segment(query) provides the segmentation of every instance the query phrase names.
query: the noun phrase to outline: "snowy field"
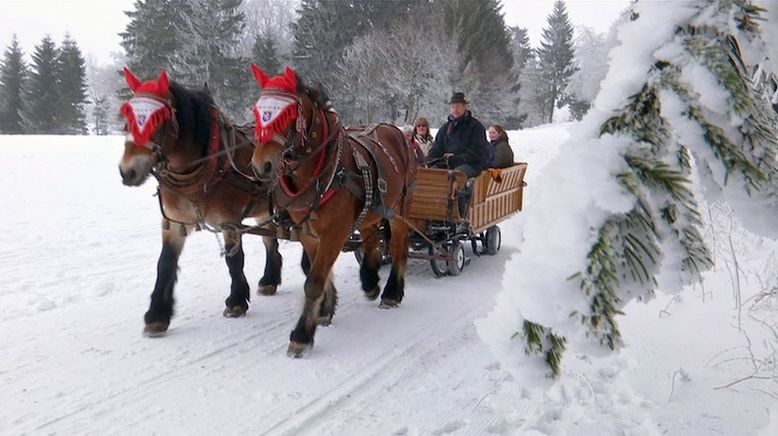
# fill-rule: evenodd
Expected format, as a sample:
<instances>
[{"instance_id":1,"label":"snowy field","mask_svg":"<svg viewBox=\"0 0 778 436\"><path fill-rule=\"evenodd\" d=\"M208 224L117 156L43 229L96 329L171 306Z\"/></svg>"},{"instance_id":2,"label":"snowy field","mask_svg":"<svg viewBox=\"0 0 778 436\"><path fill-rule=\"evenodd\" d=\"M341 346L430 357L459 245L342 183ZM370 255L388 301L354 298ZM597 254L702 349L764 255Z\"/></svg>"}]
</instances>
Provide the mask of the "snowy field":
<instances>
[{"instance_id":1,"label":"snowy field","mask_svg":"<svg viewBox=\"0 0 778 436\"><path fill-rule=\"evenodd\" d=\"M159 251L159 215L153 180L139 188L123 187L117 169L123 141L118 137L36 137L0 136L0 208L3 218L0 239L0 434L124 435L129 434L382 434L427 435L455 434L682 435L778 435L778 416L775 360L778 265L775 241L754 238L729 219L725 208L710 206L708 230L715 243L717 265L703 284L674 297L660 296L647 304L628 306L620 322L627 346L620 355L599 357L566 354L562 378L548 389L526 388L532 384L504 370L478 335L473 323L491 311L510 257L522 249L521 214L503 224L503 250L495 257L474 258L459 277L435 279L425 262L411 260L405 299L398 310L382 310L364 298L358 284L358 267L351 254L341 255L334 272L341 299L332 326L318 329L316 347L301 360L285 356L289 333L298 318L304 277L298 266L301 250L296 243L283 243L284 281L277 296L254 296L247 317L229 320L221 316L230 281L215 235L202 231L189 238L180 263L176 311L167 337L152 340L141 335ZM529 163L524 214L531 214L539 195L530 195L545 165L576 124L562 124L509 133L517 158ZM258 238L244 237L249 281L255 289L265 255Z\"/></svg>"}]
</instances>

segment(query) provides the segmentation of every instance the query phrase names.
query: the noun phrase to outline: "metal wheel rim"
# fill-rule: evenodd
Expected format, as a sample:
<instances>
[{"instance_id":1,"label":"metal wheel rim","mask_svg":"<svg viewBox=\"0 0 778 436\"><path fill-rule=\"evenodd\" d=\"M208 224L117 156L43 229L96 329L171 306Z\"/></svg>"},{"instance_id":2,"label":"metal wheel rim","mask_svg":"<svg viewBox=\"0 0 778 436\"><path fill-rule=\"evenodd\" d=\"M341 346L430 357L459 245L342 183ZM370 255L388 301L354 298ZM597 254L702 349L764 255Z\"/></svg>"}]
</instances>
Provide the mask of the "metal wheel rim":
<instances>
[{"instance_id":1,"label":"metal wheel rim","mask_svg":"<svg viewBox=\"0 0 778 436\"><path fill-rule=\"evenodd\" d=\"M457 275L463 270L465 263L465 257L464 248L461 242L457 242L449 248L449 253L454 258L447 262L448 270L449 274L453 275Z\"/></svg>"}]
</instances>

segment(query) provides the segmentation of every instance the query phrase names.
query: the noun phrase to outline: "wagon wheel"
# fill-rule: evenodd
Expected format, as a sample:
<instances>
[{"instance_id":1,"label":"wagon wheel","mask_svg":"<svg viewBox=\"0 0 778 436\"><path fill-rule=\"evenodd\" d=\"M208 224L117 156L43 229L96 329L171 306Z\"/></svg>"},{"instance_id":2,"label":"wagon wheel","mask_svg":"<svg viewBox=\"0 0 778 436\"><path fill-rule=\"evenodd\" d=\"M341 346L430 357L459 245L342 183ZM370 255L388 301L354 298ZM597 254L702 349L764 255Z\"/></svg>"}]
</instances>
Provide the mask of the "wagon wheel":
<instances>
[{"instance_id":1,"label":"wagon wheel","mask_svg":"<svg viewBox=\"0 0 778 436\"><path fill-rule=\"evenodd\" d=\"M487 229L486 236L486 247L488 255L496 255L499 251L501 247L501 231L498 226L494 225Z\"/></svg>"},{"instance_id":2,"label":"wagon wheel","mask_svg":"<svg viewBox=\"0 0 778 436\"><path fill-rule=\"evenodd\" d=\"M450 246L448 250L448 254L450 258L447 262L447 270L450 275L454 276L458 276L464 268L466 261L464 246L460 241L456 241Z\"/></svg>"},{"instance_id":3,"label":"wagon wheel","mask_svg":"<svg viewBox=\"0 0 778 436\"><path fill-rule=\"evenodd\" d=\"M432 270L436 277L442 277L446 275L448 268L446 260L439 260L431 257L437 255L436 250L434 246L429 246L428 252L430 256L429 262ZM445 249L440 249L437 253L445 252Z\"/></svg>"}]
</instances>

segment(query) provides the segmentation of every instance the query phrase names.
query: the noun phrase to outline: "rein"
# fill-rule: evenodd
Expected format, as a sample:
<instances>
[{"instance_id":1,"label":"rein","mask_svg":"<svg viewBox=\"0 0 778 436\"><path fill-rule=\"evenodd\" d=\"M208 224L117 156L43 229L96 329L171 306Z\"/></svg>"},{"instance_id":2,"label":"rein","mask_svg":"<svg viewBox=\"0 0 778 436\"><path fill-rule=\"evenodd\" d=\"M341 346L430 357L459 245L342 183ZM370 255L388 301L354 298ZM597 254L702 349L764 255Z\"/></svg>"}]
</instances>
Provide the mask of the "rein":
<instances>
[{"instance_id":1,"label":"rein","mask_svg":"<svg viewBox=\"0 0 778 436\"><path fill-rule=\"evenodd\" d=\"M295 211L306 211L306 221L312 212L328 201L335 193L333 183L338 173L345 135L335 113L331 122L324 110L315 105L311 124L308 129L305 122L298 122L305 117L299 116L297 126L299 135L292 135L291 128L289 137L282 147L283 158L279 167L274 190L279 204L283 208ZM298 189L293 189L289 184L288 178L294 177L296 172L306 164L312 163L313 159L317 159L313 172L309 177L308 183ZM323 140L313 149L305 148L307 155L299 160L294 160L291 155L298 153L293 149L297 144L293 138L300 135L300 147L305 147L306 143L316 139L320 135ZM321 134L314 128L318 125L322 125ZM329 171L326 181L322 177Z\"/></svg>"},{"instance_id":2,"label":"rein","mask_svg":"<svg viewBox=\"0 0 778 436\"><path fill-rule=\"evenodd\" d=\"M210 227L205 221L205 212L201 210L199 196L207 193L209 188L223 180L246 192L251 193L254 197L262 191L262 187L257 185L257 180L240 170L234 158L234 151L246 146L255 144L249 139L233 146L229 144L236 142L235 127L214 104L209 110L211 121L209 144L206 155L191 162L189 166L194 168L188 172L172 171L168 166L160 146L155 146L153 152L158 155L158 162L152 172L160 185L157 190L160 210L168 228L171 222L182 225L182 232L186 232L185 226L194 226L196 231L203 229L219 234L223 229ZM163 209L162 194L162 186L185 198L194 206L196 217L194 222L183 222L169 218ZM254 233L270 221L253 226L237 225L228 229L240 233ZM253 196L251 201L244 210L249 211L257 201ZM248 138L252 138L250 134L243 134ZM225 155L227 159L219 159Z\"/></svg>"},{"instance_id":3,"label":"rein","mask_svg":"<svg viewBox=\"0 0 778 436\"><path fill-rule=\"evenodd\" d=\"M214 183L214 177L217 173L217 168L218 160L215 155L219 152L220 144L218 109L214 106L210 106L209 113L211 117L211 133L207 155L203 158L194 161L189 165L194 167L190 172L179 172L171 170L167 165L167 161L162 154L160 149L160 156L162 157L155 168L153 173L160 183L182 195L188 196L198 193L201 188L205 191L209 185Z\"/></svg>"}]
</instances>

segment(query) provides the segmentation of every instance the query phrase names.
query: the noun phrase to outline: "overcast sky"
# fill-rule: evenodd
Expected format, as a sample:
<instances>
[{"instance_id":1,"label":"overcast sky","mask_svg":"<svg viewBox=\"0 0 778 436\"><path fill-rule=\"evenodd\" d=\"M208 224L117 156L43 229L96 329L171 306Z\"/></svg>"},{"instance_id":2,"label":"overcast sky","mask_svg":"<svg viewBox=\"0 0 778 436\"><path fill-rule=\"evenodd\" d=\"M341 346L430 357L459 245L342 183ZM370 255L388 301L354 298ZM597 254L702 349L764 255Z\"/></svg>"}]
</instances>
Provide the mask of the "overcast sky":
<instances>
[{"instance_id":1,"label":"overcast sky","mask_svg":"<svg viewBox=\"0 0 778 436\"><path fill-rule=\"evenodd\" d=\"M132 9L134 0L0 0L0 49L4 52L10 43L12 36L16 32L25 53L29 56L45 34L49 34L58 45L67 31L77 41L85 56L92 55L100 63L110 62L110 53L121 51L119 33L124 30L128 20L123 11ZM566 0L568 11L572 24L591 27L600 32L606 32L621 10L628 6L629 0ZM532 46L537 45L547 17L553 9L553 0L503 0L506 24L528 28Z\"/></svg>"}]
</instances>

